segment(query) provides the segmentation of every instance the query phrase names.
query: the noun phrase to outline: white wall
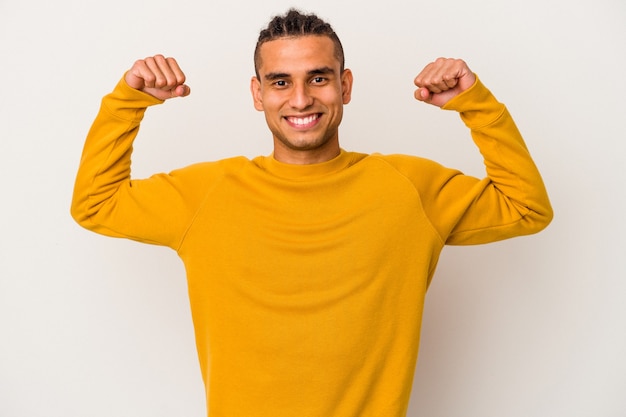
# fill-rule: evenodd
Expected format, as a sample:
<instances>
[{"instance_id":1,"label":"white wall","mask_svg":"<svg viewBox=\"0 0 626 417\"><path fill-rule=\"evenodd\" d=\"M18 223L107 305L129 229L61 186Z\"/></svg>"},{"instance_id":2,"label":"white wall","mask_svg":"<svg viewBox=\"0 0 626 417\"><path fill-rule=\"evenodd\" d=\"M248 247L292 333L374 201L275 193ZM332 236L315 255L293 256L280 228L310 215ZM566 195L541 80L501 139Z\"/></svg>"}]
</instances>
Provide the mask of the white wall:
<instances>
[{"instance_id":1,"label":"white wall","mask_svg":"<svg viewBox=\"0 0 626 417\"><path fill-rule=\"evenodd\" d=\"M480 176L483 163L456 115L414 102L412 79L426 62L439 56L463 57L516 118L549 188L556 216L550 228L538 235L485 246L446 249L427 299L422 344L409 415L435 417L626 416L626 307L625 226L624 111L626 52L626 4L622 0L418 1L388 0L375 5L363 1L303 0L298 6L327 18L341 35L355 79L353 102L347 107L342 133L342 145L349 150L411 153L429 157ZM196 360L183 268L173 251L99 236L81 230L69 217L69 202L83 140L101 100L136 59L159 52L177 57L187 73L193 95L149 111L134 156L134 176L142 176L195 162L239 154L251 156L270 152L270 139L261 114L254 111L248 91L255 37L271 16L296 2L172 1L0 0L0 172L2 179L0 215L0 417L201 416L205 413L202 383Z\"/></svg>"}]
</instances>

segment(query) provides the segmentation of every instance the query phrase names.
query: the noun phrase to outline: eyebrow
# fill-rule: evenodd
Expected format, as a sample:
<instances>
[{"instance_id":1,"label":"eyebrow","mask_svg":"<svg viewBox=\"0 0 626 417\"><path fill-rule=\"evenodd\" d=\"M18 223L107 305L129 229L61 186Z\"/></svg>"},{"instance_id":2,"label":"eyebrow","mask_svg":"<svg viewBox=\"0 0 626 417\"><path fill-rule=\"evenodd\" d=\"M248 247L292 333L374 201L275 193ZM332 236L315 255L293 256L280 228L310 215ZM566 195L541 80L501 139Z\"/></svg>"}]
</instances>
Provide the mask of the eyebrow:
<instances>
[{"instance_id":1,"label":"eyebrow","mask_svg":"<svg viewBox=\"0 0 626 417\"><path fill-rule=\"evenodd\" d=\"M325 66L308 71L307 75L311 76L312 75L318 75L333 74L336 72L333 68ZM264 80L271 81L279 79L288 78L292 75L287 73L277 72L272 72L274 73L269 73L264 76Z\"/></svg>"}]
</instances>

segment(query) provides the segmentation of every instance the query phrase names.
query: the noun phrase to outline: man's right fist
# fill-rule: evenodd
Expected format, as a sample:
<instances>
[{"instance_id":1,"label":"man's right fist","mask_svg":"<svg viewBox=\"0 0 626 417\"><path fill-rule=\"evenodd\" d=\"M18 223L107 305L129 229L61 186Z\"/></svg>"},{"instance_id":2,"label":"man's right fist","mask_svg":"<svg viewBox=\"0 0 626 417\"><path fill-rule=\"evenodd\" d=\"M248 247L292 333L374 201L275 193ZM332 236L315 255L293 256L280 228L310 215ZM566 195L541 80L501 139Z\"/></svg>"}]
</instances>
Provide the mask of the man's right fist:
<instances>
[{"instance_id":1,"label":"man's right fist","mask_svg":"<svg viewBox=\"0 0 626 417\"><path fill-rule=\"evenodd\" d=\"M174 58L166 58L162 55L155 55L155 56L136 61L132 67L125 75L125 80L130 87L137 89L151 95L160 100L165 100L176 97L183 97L190 94L190 88L183 83L187 79Z\"/></svg>"}]
</instances>

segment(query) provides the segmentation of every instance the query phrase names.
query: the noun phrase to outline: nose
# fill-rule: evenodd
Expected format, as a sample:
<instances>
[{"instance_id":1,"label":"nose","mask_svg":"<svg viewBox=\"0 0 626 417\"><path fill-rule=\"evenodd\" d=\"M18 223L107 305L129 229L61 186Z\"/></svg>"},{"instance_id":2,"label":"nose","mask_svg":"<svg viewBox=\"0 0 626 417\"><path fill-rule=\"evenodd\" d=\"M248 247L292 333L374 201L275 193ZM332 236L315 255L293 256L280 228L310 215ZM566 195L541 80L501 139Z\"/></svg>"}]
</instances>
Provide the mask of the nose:
<instances>
[{"instance_id":1,"label":"nose","mask_svg":"<svg viewBox=\"0 0 626 417\"><path fill-rule=\"evenodd\" d=\"M298 83L299 84L295 84L292 90L289 102L292 108L300 111L305 109L312 105L314 99L307 85Z\"/></svg>"}]
</instances>

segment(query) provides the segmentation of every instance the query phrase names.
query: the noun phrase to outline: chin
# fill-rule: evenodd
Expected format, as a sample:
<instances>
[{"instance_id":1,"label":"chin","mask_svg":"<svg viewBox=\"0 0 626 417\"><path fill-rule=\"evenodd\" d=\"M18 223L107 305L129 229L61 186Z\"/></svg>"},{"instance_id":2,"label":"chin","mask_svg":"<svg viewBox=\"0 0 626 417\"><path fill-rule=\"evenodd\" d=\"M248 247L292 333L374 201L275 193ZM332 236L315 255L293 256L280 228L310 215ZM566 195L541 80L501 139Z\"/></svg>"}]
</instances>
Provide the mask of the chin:
<instances>
[{"instance_id":1,"label":"chin","mask_svg":"<svg viewBox=\"0 0 626 417\"><path fill-rule=\"evenodd\" d=\"M289 140L281 141L284 145L293 150L302 151L306 151L315 150L323 148L328 144L328 140L316 139L309 140Z\"/></svg>"}]
</instances>

